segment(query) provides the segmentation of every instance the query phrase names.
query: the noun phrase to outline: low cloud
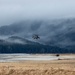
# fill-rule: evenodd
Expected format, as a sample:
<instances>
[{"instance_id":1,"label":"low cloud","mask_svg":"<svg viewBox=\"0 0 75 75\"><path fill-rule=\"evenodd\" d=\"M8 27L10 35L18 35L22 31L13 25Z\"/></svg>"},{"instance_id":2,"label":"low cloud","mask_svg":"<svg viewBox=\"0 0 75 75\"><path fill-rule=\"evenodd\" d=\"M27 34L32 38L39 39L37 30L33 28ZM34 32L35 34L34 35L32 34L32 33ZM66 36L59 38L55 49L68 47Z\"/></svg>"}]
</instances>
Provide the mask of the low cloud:
<instances>
[{"instance_id":1,"label":"low cloud","mask_svg":"<svg viewBox=\"0 0 75 75\"><path fill-rule=\"evenodd\" d=\"M0 26L3 25L9 24L13 23L17 21L31 19L31 20L34 19L49 19L62 18L71 17L75 17L75 7L74 9L75 5L75 0L61 0L63 1L57 0L0 0Z\"/></svg>"}]
</instances>

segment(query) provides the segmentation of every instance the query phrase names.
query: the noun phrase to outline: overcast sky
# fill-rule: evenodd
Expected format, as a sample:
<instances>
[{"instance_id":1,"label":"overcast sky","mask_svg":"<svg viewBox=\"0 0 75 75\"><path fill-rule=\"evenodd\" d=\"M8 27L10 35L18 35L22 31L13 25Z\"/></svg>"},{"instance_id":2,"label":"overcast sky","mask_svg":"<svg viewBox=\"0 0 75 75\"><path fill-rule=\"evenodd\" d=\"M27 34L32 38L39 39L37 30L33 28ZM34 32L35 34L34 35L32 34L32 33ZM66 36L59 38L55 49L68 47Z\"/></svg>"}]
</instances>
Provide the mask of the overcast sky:
<instances>
[{"instance_id":1,"label":"overcast sky","mask_svg":"<svg viewBox=\"0 0 75 75\"><path fill-rule=\"evenodd\" d=\"M21 20L32 19L44 19L42 18L46 19L50 19L61 18L71 17L75 17L75 0L0 0L0 26L3 25L10 24L17 21Z\"/></svg>"}]
</instances>

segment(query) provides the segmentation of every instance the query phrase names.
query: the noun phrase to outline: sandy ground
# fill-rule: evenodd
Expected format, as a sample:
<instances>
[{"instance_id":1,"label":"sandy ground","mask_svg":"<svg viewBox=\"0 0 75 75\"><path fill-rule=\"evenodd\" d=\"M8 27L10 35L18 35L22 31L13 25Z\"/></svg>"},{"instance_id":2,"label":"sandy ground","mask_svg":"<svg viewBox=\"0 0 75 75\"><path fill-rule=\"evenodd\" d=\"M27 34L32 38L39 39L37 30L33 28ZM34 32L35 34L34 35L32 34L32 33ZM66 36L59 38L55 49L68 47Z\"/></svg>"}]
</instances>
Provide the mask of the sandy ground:
<instances>
[{"instance_id":1,"label":"sandy ground","mask_svg":"<svg viewBox=\"0 0 75 75\"><path fill-rule=\"evenodd\" d=\"M64 59L66 60L62 59L64 60L55 60L51 61L53 60L48 61L50 60L44 61L22 61L18 62L20 61L16 62L6 62L0 63L0 75L75 75L75 60L73 59L69 60L71 59ZM75 56L75 55L68 55L71 56ZM64 56L66 55L61 55Z\"/></svg>"}]
</instances>

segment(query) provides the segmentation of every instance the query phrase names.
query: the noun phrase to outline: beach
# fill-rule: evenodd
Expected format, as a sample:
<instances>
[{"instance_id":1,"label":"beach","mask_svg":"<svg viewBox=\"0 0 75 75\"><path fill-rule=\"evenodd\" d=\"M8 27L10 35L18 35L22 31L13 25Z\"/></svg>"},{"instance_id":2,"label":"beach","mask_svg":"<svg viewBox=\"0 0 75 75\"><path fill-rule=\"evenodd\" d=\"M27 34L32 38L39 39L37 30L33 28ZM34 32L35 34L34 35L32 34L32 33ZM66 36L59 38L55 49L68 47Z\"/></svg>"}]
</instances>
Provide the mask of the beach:
<instances>
[{"instance_id":1,"label":"beach","mask_svg":"<svg viewBox=\"0 0 75 75\"><path fill-rule=\"evenodd\" d=\"M68 54L66 55L61 55L62 59L61 58L57 60L38 60L40 61L36 60L28 60L22 61L24 60L19 61L5 62L0 62L0 75L75 75L75 59L71 57L74 57L75 55L73 54L69 54L71 55ZM65 58L63 58L63 56L67 57Z\"/></svg>"}]
</instances>

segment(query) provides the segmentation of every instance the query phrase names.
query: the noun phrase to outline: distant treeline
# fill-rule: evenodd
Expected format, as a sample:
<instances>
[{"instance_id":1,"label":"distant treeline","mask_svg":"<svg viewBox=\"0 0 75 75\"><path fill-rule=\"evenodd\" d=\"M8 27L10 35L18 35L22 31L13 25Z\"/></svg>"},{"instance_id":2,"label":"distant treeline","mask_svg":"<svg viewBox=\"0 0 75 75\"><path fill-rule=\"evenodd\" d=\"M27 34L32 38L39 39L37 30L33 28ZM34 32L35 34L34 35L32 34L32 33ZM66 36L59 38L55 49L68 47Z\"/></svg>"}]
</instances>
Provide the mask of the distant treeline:
<instances>
[{"instance_id":1,"label":"distant treeline","mask_svg":"<svg viewBox=\"0 0 75 75\"><path fill-rule=\"evenodd\" d=\"M39 44L41 45L26 45L16 44L12 44L10 45L0 45L0 53L34 53L32 54L37 53L75 53L75 50L71 50L63 48L60 48L55 46L43 45Z\"/></svg>"}]
</instances>

